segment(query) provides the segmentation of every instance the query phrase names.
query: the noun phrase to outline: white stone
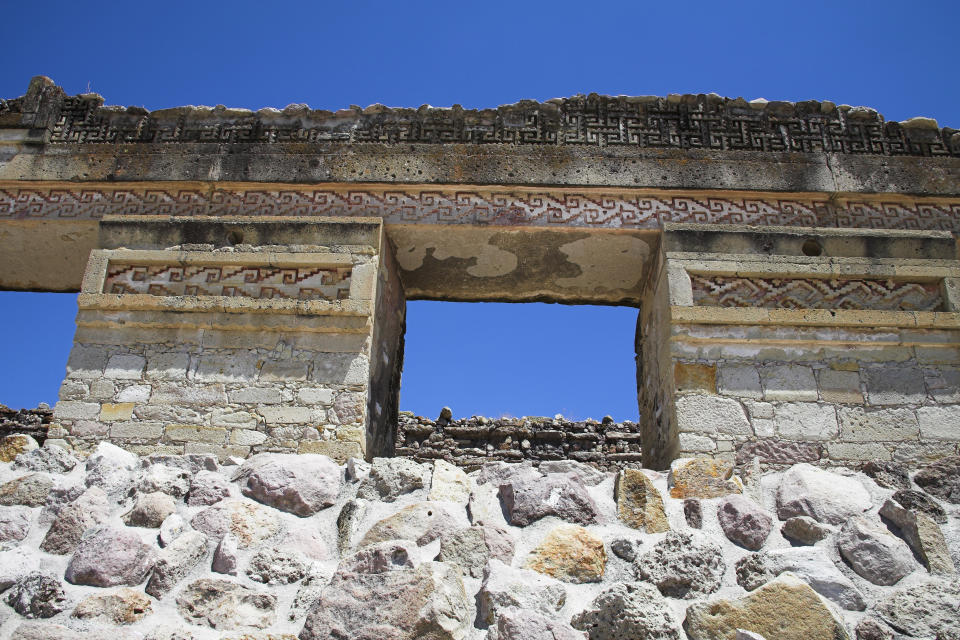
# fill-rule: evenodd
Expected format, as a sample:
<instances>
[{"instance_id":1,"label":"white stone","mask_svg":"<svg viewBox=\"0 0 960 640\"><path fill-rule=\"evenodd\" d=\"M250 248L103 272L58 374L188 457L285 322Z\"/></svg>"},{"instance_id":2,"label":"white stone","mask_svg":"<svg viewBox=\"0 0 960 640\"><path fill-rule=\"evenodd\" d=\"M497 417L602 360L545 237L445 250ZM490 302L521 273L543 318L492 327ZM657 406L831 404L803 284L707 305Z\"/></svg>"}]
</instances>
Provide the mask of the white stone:
<instances>
[{"instance_id":1,"label":"white stone","mask_svg":"<svg viewBox=\"0 0 960 640\"><path fill-rule=\"evenodd\" d=\"M281 395L278 389L251 387L229 392L229 398L231 403L246 404L277 404L281 402Z\"/></svg>"},{"instance_id":2,"label":"white stone","mask_svg":"<svg viewBox=\"0 0 960 640\"><path fill-rule=\"evenodd\" d=\"M201 358L194 377L197 381L206 382L228 382L237 383L255 380L258 374L258 358L254 355L231 354L233 355L206 355Z\"/></svg>"},{"instance_id":3,"label":"white stone","mask_svg":"<svg viewBox=\"0 0 960 640\"><path fill-rule=\"evenodd\" d=\"M111 357L108 362L103 376L110 379L140 380L142 376L143 370L146 364L146 359L142 356L130 354L119 354Z\"/></svg>"},{"instance_id":4,"label":"white stone","mask_svg":"<svg viewBox=\"0 0 960 640\"><path fill-rule=\"evenodd\" d=\"M147 385L131 385L121 390L116 396L117 402L129 402L140 403L147 402L149 398L151 390L151 386Z\"/></svg>"},{"instance_id":5,"label":"white stone","mask_svg":"<svg viewBox=\"0 0 960 640\"><path fill-rule=\"evenodd\" d=\"M468 503L471 491L471 484L470 480L462 469L443 460L436 460L434 465L429 499L453 502L464 505Z\"/></svg>"},{"instance_id":6,"label":"white stone","mask_svg":"<svg viewBox=\"0 0 960 640\"><path fill-rule=\"evenodd\" d=\"M936 406L922 407L917 410L917 416L921 438L925 439L955 441L960 440L960 406L954 405L950 406Z\"/></svg>"},{"instance_id":7,"label":"white stone","mask_svg":"<svg viewBox=\"0 0 960 640\"><path fill-rule=\"evenodd\" d=\"M718 389L721 394L745 398L761 399L763 395L759 373L756 367L749 365L738 365L724 364L719 367Z\"/></svg>"},{"instance_id":8,"label":"white stone","mask_svg":"<svg viewBox=\"0 0 960 640\"><path fill-rule=\"evenodd\" d=\"M837 436L838 426L835 408L831 405L823 405L812 402L793 402L777 405L776 412L777 433L783 438L791 440L809 441L814 440L828 440Z\"/></svg>"},{"instance_id":9,"label":"white stone","mask_svg":"<svg viewBox=\"0 0 960 640\"><path fill-rule=\"evenodd\" d=\"M840 407L838 411L841 429L840 434L842 440L852 442L866 442L916 440L920 433L920 429L917 418L913 410L904 408L886 409L869 409L862 407Z\"/></svg>"},{"instance_id":10,"label":"white stone","mask_svg":"<svg viewBox=\"0 0 960 640\"><path fill-rule=\"evenodd\" d=\"M230 436L230 440L231 444L246 446L253 446L261 444L267 439L267 434L253 429L231 429Z\"/></svg>"},{"instance_id":11,"label":"white stone","mask_svg":"<svg viewBox=\"0 0 960 640\"><path fill-rule=\"evenodd\" d=\"M707 433L711 434L720 433L731 435L752 435L752 430L742 406L736 400L722 397L698 394L680 396L676 403L676 415L678 431L685 432Z\"/></svg>"},{"instance_id":12,"label":"white stone","mask_svg":"<svg viewBox=\"0 0 960 640\"><path fill-rule=\"evenodd\" d=\"M98 418L101 404L75 401L61 401L56 403L54 410L54 415L56 419L66 419L70 420L85 419L93 420Z\"/></svg>"},{"instance_id":13,"label":"white stone","mask_svg":"<svg viewBox=\"0 0 960 640\"><path fill-rule=\"evenodd\" d=\"M319 404L328 405L333 402L334 392L330 389L314 387L303 388L298 391L298 399L302 404L309 405Z\"/></svg>"},{"instance_id":14,"label":"white stone","mask_svg":"<svg viewBox=\"0 0 960 640\"><path fill-rule=\"evenodd\" d=\"M717 449L715 440L707 436L691 433L683 432L679 434L679 450L683 452L711 452Z\"/></svg>"},{"instance_id":15,"label":"white stone","mask_svg":"<svg viewBox=\"0 0 960 640\"><path fill-rule=\"evenodd\" d=\"M240 411L228 408L215 408L211 414L211 424L215 426L256 428L257 418L254 414L244 411Z\"/></svg>"},{"instance_id":16,"label":"white stone","mask_svg":"<svg viewBox=\"0 0 960 640\"><path fill-rule=\"evenodd\" d=\"M768 365L761 368L760 372L764 391L764 400L799 401L815 401L819 398L817 382L810 366L794 365Z\"/></svg>"},{"instance_id":17,"label":"white stone","mask_svg":"<svg viewBox=\"0 0 960 640\"><path fill-rule=\"evenodd\" d=\"M837 525L844 524L850 517L862 514L873 505L870 495L860 480L817 468L809 464L801 463L790 468L782 477L777 496L778 515L781 520L804 515L809 516L820 522Z\"/></svg>"},{"instance_id":18,"label":"white stone","mask_svg":"<svg viewBox=\"0 0 960 640\"><path fill-rule=\"evenodd\" d=\"M300 424L311 423L313 420L313 409L306 407L278 406L276 407L262 407L258 408L259 413L264 419L267 424Z\"/></svg>"},{"instance_id":19,"label":"white stone","mask_svg":"<svg viewBox=\"0 0 960 640\"><path fill-rule=\"evenodd\" d=\"M146 375L147 378L165 379L186 379L187 371L190 362L190 358L189 354L183 353L162 353L148 356Z\"/></svg>"}]
</instances>

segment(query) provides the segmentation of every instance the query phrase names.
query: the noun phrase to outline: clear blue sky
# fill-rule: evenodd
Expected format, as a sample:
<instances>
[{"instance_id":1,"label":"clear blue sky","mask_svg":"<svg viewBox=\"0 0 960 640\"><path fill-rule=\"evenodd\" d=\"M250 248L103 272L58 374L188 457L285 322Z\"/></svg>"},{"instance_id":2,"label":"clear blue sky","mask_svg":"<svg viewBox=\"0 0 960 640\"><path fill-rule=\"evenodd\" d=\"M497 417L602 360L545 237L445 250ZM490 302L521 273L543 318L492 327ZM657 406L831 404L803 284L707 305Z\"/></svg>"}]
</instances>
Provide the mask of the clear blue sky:
<instances>
[{"instance_id":1,"label":"clear blue sky","mask_svg":"<svg viewBox=\"0 0 960 640\"><path fill-rule=\"evenodd\" d=\"M370 104L487 107L526 98L543 99L580 93L652 94L717 92L722 95L785 100L821 99L876 108L890 120L924 115L960 129L960 38L960 3L955 0L900 2L646 2L575 3L557 2L195 2L136 3L76 2L12 3L4 9L4 58L0 68L0 98L21 96L33 74L49 75L70 93L96 91L110 103L155 108L200 104L256 108L300 102L327 109ZM449 403L456 415L551 414L637 419L632 345L636 310L548 305L458 305L422 302L409 306L406 364L400 406L430 416ZM74 296L0 293L0 402L16 407L54 402L73 333Z\"/></svg>"}]
</instances>

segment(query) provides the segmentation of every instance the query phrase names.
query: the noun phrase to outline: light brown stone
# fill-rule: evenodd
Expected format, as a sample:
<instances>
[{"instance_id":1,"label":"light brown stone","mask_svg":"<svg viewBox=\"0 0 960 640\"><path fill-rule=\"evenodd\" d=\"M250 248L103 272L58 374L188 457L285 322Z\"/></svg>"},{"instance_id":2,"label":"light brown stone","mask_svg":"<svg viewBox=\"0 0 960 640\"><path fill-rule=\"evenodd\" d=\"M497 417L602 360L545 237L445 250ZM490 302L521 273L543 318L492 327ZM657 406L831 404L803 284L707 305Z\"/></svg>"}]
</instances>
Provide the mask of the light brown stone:
<instances>
[{"instance_id":1,"label":"light brown stone","mask_svg":"<svg viewBox=\"0 0 960 640\"><path fill-rule=\"evenodd\" d=\"M100 418L101 421L109 421L128 420L132 417L134 406L134 402L124 402L120 403L105 403L101 405Z\"/></svg>"},{"instance_id":2,"label":"light brown stone","mask_svg":"<svg viewBox=\"0 0 960 640\"><path fill-rule=\"evenodd\" d=\"M669 478L669 489L671 497L679 499L693 498L704 499L721 497L726 495L743 493L743 486L739 479L733 475L733 462L724 460L708 458L693 458L676 460L671 467Z\"/></svg>"},{"instance_id":3,"label":"light brown stone","mask_svg":"<svg viewBox=\"0 0 960 640\"><path fill-rule=\"evenodd\" d=\"M139 591L124 587L107 593L91 595L82 600L76 607L72 613L73 617L84 619L103 617L115 624L133 624L152 612L152 600Z\"/></svg>"},{"instance_id":4,"label":"light brown stone","mask_svg":"<svg viewBox=\"0 0 960 640\"><path fill-rule=\"evenodd\" d=\"M525 564L527 568L563 581L575 583L598 582L603 578L607 558L603 541L582 527L574 525L561 525L550 531L541 543L532 551Z\"/></svg>"},{"instance_id":5,"label":"light brown stone","mask_svg":"<svg viewBox=\"0 0 960 640\"><path fill-rule=\"evenodd\" d=\"M837 618L829 604L806 583L789 572L737 600L719 599L693 605L688 608L684 626L690 640L716 640L721 639L735 640L738 629L748 630L769 639L784 640L848 640L848 635L841 620Z\"/></svg>"},{"instance_id":6,"label":"light brown stone","mask_svg":"<svg viewBox=\"0 0 960 640\"><path fill-rule=\"evenodd\" d=\"M674 382L677 391L704 391L710 393L716 393L716 366L697 363L676 362L674 366Z\"/></svg>"},{"instance_id":7,"label":"light brown stone","mask_svg":"<svg viewBox=\"0 0 960 640\"><path fill-rule=\"evenodd\" d=\"M638 529L642 529L649 533L657 533L667 531L670 527L664 511L663 502L659 492L647 476L642 471L634 469L625 469L618 474L616 482L615 493L619 518L625 525Z\"/></svg>"},{"instance_id":8,"label":"light brown stone","mask_svg":"<svg viewBox=\"0 0 960 640\"><path fill-rule=\"evenodd\" d=\"M20 454L38 448L38 444L33 438L28 435L22 434L12 434L3 437L0 441L0 461L5 462L11 462Z\"/></svg>"}]
</instances>

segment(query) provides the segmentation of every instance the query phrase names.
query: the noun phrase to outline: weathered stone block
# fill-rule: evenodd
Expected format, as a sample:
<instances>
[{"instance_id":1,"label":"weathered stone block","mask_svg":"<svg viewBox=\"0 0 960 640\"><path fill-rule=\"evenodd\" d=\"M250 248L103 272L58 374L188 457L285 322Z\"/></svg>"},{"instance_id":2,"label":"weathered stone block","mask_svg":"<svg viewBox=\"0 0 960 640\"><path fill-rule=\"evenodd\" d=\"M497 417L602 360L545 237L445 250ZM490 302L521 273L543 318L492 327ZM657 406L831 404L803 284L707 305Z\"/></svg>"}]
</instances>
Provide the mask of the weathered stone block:
<instances>
[{"instance_id":1,"label":"weathered stone block","mask_svg":"<svg viewBox=\"0 0 960 640\"><path fill-rule=\"evenodd\" d=\"M304 424L313 422L313 409L308 407L276 406L268 406L266 407L261 407L257 410L267 424Z\"/></svg>"},{"instance_id":2,"label":"weathered stone block","mask_svg":"<svg viewBox=\"0 0 960 640\"><path fill-rule=\"evenodd\" d=\"M324 353L313 360L313 371L310 379L316 382L334 384L366 384L369 376L369 365L368 358L362 354L352 353Z\"/></svg>"},{"instance_id":3,"label":"weathered stone block","mask_svg":"<svg viewBox=\"0 0 960 640\"><path fill-rule=\"evenodd\" d=\"M144 403L148 401L152 388L150 385L132 385L123 389L115 395L117 402L126 403Z\"/></svg>"},{"instance_id":4,"label":"weathered stone block","mask_svg":"<svg viewBox=\"0 0 960 640\"><path fill-rule=\"evenodd\" d=\"M113 398L116 393L116 386L113 381L104 379L95 379L97 380L92 380L89 387L90 389L89 399L108 400Z\"/></svg>"},{"instance_id":5,"label":"weathered stone block","mask_svg":"<svg viewBox=\"0 0 960 640\"><path fill-rule=\"evenodd\" d=\"M89 393L89 386L84 382L79 380L65 379L59 390L58 395L59 400L76 400L86 398Z\"/></svg>"},{"instance_id":6,"label":"weathered stone block","mask_svg":"<svg viewBox=\"0 0 960 640\"><path fill-rule=\"evenodd\" d=\"M248 387L243 389L229 392L230 402L241 404L277 404L281 402L281 395L279 389L252 387Z\"/></svg>"},{"instance_id":7,"label":"weathered stone block","mask_svg":"<svg viewBox=\"0 0 960 640\"><path fill-rule=\"evenodd\" d=\"M821 399L826 402L845 404L862 404L864 399L860 387L860 377L859 372L828 369L824 369L819 372L819 385Z\"/></svg>"},{"instance_id":8,"label":"weathered stone block","mask_svg":"<svg viewBox=\"0 0 960 640\"><path fill-rule=\"evenodd\" d=\"M142 356L131 354L119 354L111 357L107 363L104 373L104 377L111 379L116 379L137 380L141 379L144 368L146 364L146 359Z\"/></svg>"},{"instance_id":9,"label":"weathered stone block","mask_svg":"<svg viewBox=\"0 0 960 640\"><path fill-rule=\"evenodd\" d=\"M871 367L863 369L863 374L869 404L877 405L920 404L926 397L926 392L922 370L917 367L899 366L889 367Z\"/></svg>"},{"instance_id":10,"label":"weathered stone block","mask_svg":"<svg viewBox=\"0 0 960 640\"><path fill-rule=\"evenodd\" d=\"M737 447L737 464L745 464L755 457L764 463L783 465L805 462L810 462L814 463L820 460L822 453L822 445L814 443L781 441L777 440L761 440L754 442L747 442Z\"/></svg>"},{"instance_id":11,"label":"weathered stone block","mask_svg":"<svg viewBox=\"0 0 960 640\"><path fill-rule=\"evenodd\" d=\"M101 377L106 366L109 352L100 347L80 345L75 345L71 351L67 364L67 378L89 379Z\"/></svg>"},{"instance_id":12,"label":"weathered stone block","mask_svg":"<svg viewBox=\"0 0 960 640\"><path fill-rule=\"evenodd\" d=\"M121 420L128 420L132 417L134 405L134 402L123 402L121 403L105 403L101 405L101 408L99 420L105 422Z\"/></svg>"},{"instance_id":13,"label":"weathered stone block","mask_svg":"<svg viewBox=\"0 0 960 640\"><path fill-rule=\"evenodd\" d=\"M147 378L158 379L185 379L190 362L190 356L186 353L162 353L148 356L146 375Z\"/></svg>"},{"instance_id":14,"label":"weathered stone block","mask_svg":"<svg viewBox=\"0 0 960 640\"><path fill-rule=\"evenodd\" d=\"M829 458L836 460L873 461L888 461L892 459L892 454L890 450L882 444L874 443L842 443L828 443L827 448Z\"/></svg>"},{"instance_id":15,"label":"weathered stone block","mask_svg":"<svg viewBox=\"0 0 960 640\"><path fill-rule=\"evenodd\" d=\"M836 412L833 406L820 404L812 402L791 402L777 406L776 413L777 432L782 438L801 441L820 440L828 440L837 436L838 426Z\"/></svg>"},{"instance_id":16,"label":"weathered stone block","mask_svg":"<svg viewBox=\"0 0 960 640\"><path fill-rule=\"evenodd\" d=\"M949 405L945 406L929 406L919 408L916 413L921 439L928 440L960 441L960 405Z\"/></svg>"},{"instance_id":17,"label":"weathered stone block","mask_svg":"<svg viewBox=\"0 0 960 640\"><path fill-rule=\"evenodd\" d=\"M719 433L748 436L753 434L752 430L742 406L735 399L697 394L681 396L676 402L676 418L678 430L684 432L708 433L710 434Z\"/></svg>"},{"instance_id":18,"label":"weathered stone block","mask_svg":"<svg viewBox=\"0 0 960 640\"><path fill-rule=\"evenodd\" d=\"M305 405L312 405L317 404L328 405L333 402L334 392L330 389L313 387L299 389L297 397L299 402Z\"/></svg>"},{"instance_id":19,"label":"weathered stone block","mask_svg":"<svg viewBox=\"0 0 960 640\"><path fill-rule=\"evenodd\" d=\"M960 369L952 367L940 367L928 372L926 379L926 383L930 394L937 403L960 403Z\"/></svg>"},{"instance_id":20,"label":"weathered stone block","mask_svg":"<svg viewBox=\"0 0 960 640\"><path fill-rule=\"evenodd\" d=\"M716 393L716 366L697 363L676 362L674 366L674 384L678 392L689 391L699 391L709 393Z\"/></svg>"},{"instance_id":21,"label":"weathered stone block","mask_svg":"<svg viewBox=\"0 0 960 640\"><path fill-rule=\"evenodd\" d=\"M724 395L734 396L743 398L762 399L763 395L759 372L753 365L740 365L724 364L720 366L719 377L719 392Z\"/></svg>"},{"instance_id":22,"label":"weathered stone block","mask_svg":"<svg viewBox=\"0 0 960 640\"><path fill-rule=\"evenodd\" d=\"M100 411L100 403L94 403L75 401L61 401L56 403L54 410L55 417L59 419L76 420L83 419L94 420L98 418Z\"/></svg>"},{"instance_id":23,"label":"weathered stone block","mask_svg":"<svg viewBox=\"0 0 960 640\"><path fill-rule=\"evenodd\" d=\"M818 397L818 390L812 367L800 365L768 365L760 368L760 374L765 400L798 401L816 401Z\"/></svg>"},{"instance_id":24,"label":"weathered stone block","mask_svg":"<svg viewBox=\"0 0 960 640\"><path fill-rule=\"evenodd\" d=\"M244 429L232 429L230 433L230 440L231 444L245 446L253 446L261 444L267 439L267 435L262 432L250 429Z\"/></svg>"},{"instance_id":25,"label":"weathered stone block","mask_svg":"<svg viewBox=\"0 0 960 640\"><path fill-rule=\"evenodd\" d=\"M163 434L164 430L164 426L162 422L148 421L125 421L115 423L110 426L110 437L122 440L133 439L141 439L148 440L159 439Z\"/></svg>"},{"instance_id":26,"label":"weathered stone block","mask_svg":"<svg viewBox=\"0 0 960 640\"><path fill-rule=\"evenodd\" d=\"M199 382L228 382L237 383L255 380L259 371L257 357L253 355L240 354L218 355L205 355L201 358L194 377Z\"/></svg>"},{"instance_id":27,"label":"weathered stone block","mask_svg":"<svg viewBox=\"0 0 960 640\"><path fill-rule=\"evenodd\" d=\"M679 434L679 450L682 452L711 452L717 450L717 445L715 440L709 436L692 433L684 432Z\"/></svg>"},{"instance_id":28,"label":"weathered stone block","mask_svg":"<svg viewBox=\"0 0 960 640\"><path fill-rule=\"evenodd\" d=\"M198 425L192 425L170 424L165 427L164 432L165 439L176 442L200 442L214 444L223 444L226 439L227 429L221 427L217 427Z\"/></svg>"},{"instance_id":29,"label":"weathered stone block","mask_svg":"<svg viewBox=\"0 0 960 640\"><path fill-rule=\"evenodd\" d=\"M919 435L920 430L917 418L913 411L905 408L889 409L869 409L861 407L843 407L838 409L841 428L840 436L843 441L856 442L895 441L916 440Z\"/></svg>"},{"instance_id":30,"label":"weathered stone block","mask_svg":"<svg viewBox=\"0 0 960 640\"><path fill-rule=\"evenodd\" d=\"M155 386L151 400L153 404L190 405L221 405L226 404L226 395L223 385L219 384L209 385L191 385L172 383L160 383Z\"/></svg>"},{"instance_id":31,"label":"weathered stone block","mask_svg":"<svg viewBox=\"0 0 960 640\"><path fill-rule=\"evenodd\" d=\"M257 418L254 414L244 411L239 411L228 408L215 408L211 414L210 421L213 426L219 426L232 427L236 428L241 427L255 428L257 422Z\"/></svg>"},{"instance_id":32,"label":"weathered stone block","mask_svg":"<svg viewBox=\"0 0 960 640\"><path fill-rule=\"evenodd\" d=\"M308 371L308 363L288 360L267 360L263 365L260 371L260 379L266 381L306 380Z\"/></svg>"}]
</instances>

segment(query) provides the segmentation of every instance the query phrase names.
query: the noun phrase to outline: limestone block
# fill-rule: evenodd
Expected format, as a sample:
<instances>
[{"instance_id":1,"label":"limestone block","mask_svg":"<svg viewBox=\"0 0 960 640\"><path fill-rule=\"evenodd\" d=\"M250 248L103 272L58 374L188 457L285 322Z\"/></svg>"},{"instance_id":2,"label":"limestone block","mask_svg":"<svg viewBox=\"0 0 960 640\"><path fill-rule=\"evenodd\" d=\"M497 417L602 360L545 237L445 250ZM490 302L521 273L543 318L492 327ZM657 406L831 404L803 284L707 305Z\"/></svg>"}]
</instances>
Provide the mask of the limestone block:
<instances>
[{"instance_id":1,"label":"limestone block","mask_svg":"<svg viewBox=\"0 0 960 640\"><path fill-rule=\"evenodd\" d=\"M148 355L146 373L146 377L152 379L162 379L166 380L177 379L181 380L186 378L188 369L190 362L190 356L186 353L161 353L153 355Z\"/></svg>"},{"instance_id":2,"label":"limestone block","mask_svg":"<svg viewBox=\"0 0 960 640\"><path fill-rule=\"evenodd\" d=\"M677 391L681 392L688 391L698 391L712 394L716 392L716 366L698 363L676 362L674 366L674 383Z\"/></svg>"},{"instance_id":3,"label":"limestone block","mask_svg":"<svg viewBox=\"0 0 960 640\"><path fill-rule=\"evenodd\" d=\"M860 376L858 371L848 371L829 369L824 369L819 372L819 386L821 399L826 402L845 404L863 404L863 395L860 388Z\"/></svg>"},{"instance_id":4,"label":"limestone block","mask_svg":"<svg viewBox=\"0 0 960 640\"><path fill-rule=\"evenodd\" d=\"M818 397L817 383L812 370L809 366L797 365L768 365L760 368L761 381L764 391L764 400L799 401L816 401Z\"/></svg>"},{"instance_id":5,"label":"limestone block","mask_svg":"<svg viewBox=\"0 0 960 640\"><path fill-rule=\"evenodd\" d=\"M721 433L731 435L741 435L745 436L754 435L742 406L735 399L697 394L681 396L676 402L676 419L678 430L682 432L688 432L714 434Z\"/></svg>"},{"instance_id":6,"label":"limestone block","mask_svg":"<svg viewBox=\"0 0 960 640\"><path fill-rule=\"evenodd\" d=\"M228 355L216 354L202 355L193 378L198 381L209 383L221 382L238 383L251 381L255 380L259 371L257 356L237 353Z\"/></svg>"},{"instance_id":7,"label":"limestone block","mask_svg":"<svg viewBox=\"0 0 960 640\"><path fill-rule=\"evenodd\" d=\"M776 409L776 426L778 434L786 440L811 441L827 440L837 437L838 427L836 412L833 406L811 402L792 402L778 405Z\"/></svg>"},{"instance_id":8,"label":"limestone block","mask_svg":"<svg viewBox=\"0 0 960 640\"><path fill-rule=\"evenodd\" d=\"M334 392L330 389L318 387L308 387L299 389L297 396L299 402L305 405L313 405L318 404L325 405L329 405L333 402Z\"/></svg>"},{"instance_id":9,"label":"limestone block","mask_svg":"<svg viewBox=\"0 0 960 640\"><path fill-rule=\"evenodd\" d=\"M309 363L289 360L267 360L263 365L260 371L260 380L267 381L282 381L303 380L307 380L308 368Z\"/></svg>"},{"instance_id":10,"label":"limestone block","mask_svg":"<svg viewBox=\"0 0 960 640\"><path fill-rule=\"evenodd\" d=\"M76 400L85 398L89 393L89 386L84 382L80 380L74 380L67 378L63 382L59 390L58 395L58 400Z\"/></svg>"},{"instance_id":11,"label":"limestone block","mask_svg":"<svg viewBox=\"0 0 960 640\"><path fill-rule=\"evenodd\" d=\"M87 402L73 401L61 401L56 403L54 410L54 414L56 419L75 420L83 419L96 420L100 412L100 404Z\"/></svg>"},{"instance_id":12,"label":"limestone block","mask_svg":"<svg viewBox=\"0 0 960 640\"><path fill-rule=\"evenodd\" d=\"M324 353L314 359L311 379L315 382L330 384L364 384L368 383L369 369L368 358L362 354L352 353Z\"/></svg>"},{"instance_id":13,"label":"limestone block","mask_svg":"<svg viewBox=\"0 0 960 640\"><path fill-rule=\"evenodd\" d=\"M683 432L678 435L680 452L697 453L708 453L717 450L717 444L715 440L709 436L692 433Z\"/></svg>"},{"instance_id":14,"label":"limestone block","mask_svg":"<svg viewBox=\"0 0 960 640\"><path fill-rule=\"evenodd\" d=\"M168 382L157 384L154 389L151 399L151 404L194 405L223 405L227 404L226 394L223 385L219 384L207 385L188 385Z\"/></svg>"},{"instance_id":15,"label":"limestone block","mask_svg":"<svg viewBox=\"0 0 960 640\"><path fill-rule=\"evenodd\" d=\"M916 413L921 439L926 440L960 441L960 405L948 405L944 406L929 406L919 408Z\"/></svg>"},{"instance_id":16,"label":"limestone block","mask_svg":"<svg viewBox=\"0 0 960 640\"><path fill-rule=\"evenodd\" d=\"M255 428L257 424L257 418L254 414L244 411L239 411L229 408L216 408L211 412L210 421L213 426L221 426L237 428Z\"/></svg>"},{"instance_id":17,"label":"limestone block","mask_svg":"<svg viewBox=\"0 0 960 640\"><path fill-rule=\"evenodd\" d=\"M926 392L922 369L903 365L883 367L871 367L863 369L863 373L869 405L877 405L920 404L926 399Z\"/></svg>"},{"instance_id":18,"label":"limestone block","mask_svg":"<svg viewBox=\"0 0 960 640\"><path fill-rule=\"evenodd\" d=\"M267 434L260 431L249 429L240 428L230 430L230 443L242 446L255 446L261 444L267 440Z\"/></svg>"},{"instance_id":19,"label":"limestone block","mask_svg":"<svg viewBox=\"0 0 960 640\"><path fill-rule=\"evenodd\" d=\"M858 461L888 461L892 459L892 453L887 447L882 444L876 443L841 443L832 442L827 444L827 451L829 459L839 461L843 460Z\"/></svg>"},{"instance_id":20,"label":"limestone block","mask_svg":"<svg viewBox=\"0 0 960 640\"><path fill-rule=\"evenodd\" d=\"M132 417L134 405L134 402L125 402L121 403L102 403L99 420L103 422L108 422L122 420L128 420Z\"/></svg>"},{"instance_id":21,"label":"limestone block","mask_svg":"<svg viewBox=\"0 0 960 640\"><path fill-rule=\"evenodd\" d=\"M751 365L744 365L724 364L720 366L718 385L720 394L743 398L762 399L763 393L758 369Z\"/></svg>"},{"instance_id":22,"label":"limestone block","mask_svg":"<svg viewBox=\"0 0 960 640\"><path fill-rule=\"evenodd\" d=\"M104 377L111 379L136 380L141 379L146 363L146 359L142 356L131 354L118 354L111 357L108 361L104 373Z\"/></svg>"},{"instance_id":23,"label":"limestone block","mask_svg":"<svg viewBox=\"0 0 960 640\"><path fill-rule=\"evenodd\" d=\"M92 381L91 381L89 386L90 390L89 399L108 400L113 399L116 393L116 385L112 380L102 379L97 379Z\"/></svg>"},{"instance_id":24,"label":"limestone block","mask_svg":"<svg viewBox=\"0 0 960 640\"><path fill-rule=\"evenodd\" d=\"M200 425L168 424L164 429L164 438L170 441L177 442L200 442L214 444L222 444L226 441L227 429L220 427L216 427Z\"/></svg>"},{"instance_id":25,"label":"limestone block","mask_svg":"<svg viewBox=\"0 0 960 640\"><path fill-rule=\"evenodd\" d=\"M93 379L101 377L106 366L109 354L106 350L100 347L81 345L75 345L71 351L67 364L67 378L78 379Z\"/></svg>"},{"instance_id":26,"label":"limestone block","mask_svg":"<svg viewBox=\"0 0 960 640\"><path fill-rule=\"evenodd\" d=\"M281 402L281 395L279 390L273 388L247 387L243 389L229 392L229 398L231 403L244 404L277 404Z\"/></svg>"},{"instance_id":27,"label":"limestone block","mask_svg":"<svg viewBox=\"0 0 960 640\"><path fill-rule=\"evenodd\" d=\"M131 385L124 388L117 393L115 397L118 403L144 403L148 401L152 388L150 385Z\"/></svg>"},{"instance_id":28,"label":"limestone block","mask_svg":"<svg viewBox=\"0 0 960 640\"><path fill-rule=\"evenodd\" d=\"M264 419L267 424L305 424L313 422L313 409L308 407L280 406L266 406L258 408L258 412Z\"/></svg>"},{"instance_id":29,"label":"limestone block","mask_svg":"<svg viewBox=\"0 0 960 640\"><path fill-rule=\"evenodd\" d=\"M920 430L917 417L911 409L902 408L890 409L875 409L860 407L840 407L838 411L841 427L840 436L843 441L858 442L895 441L916 440L920 434Z\"/></svg>"},{"instance_id":30,"label":"limestone block","mask_svg":"<svg viewBox=\"0 0 960 640\"><path fill-rule=\"evenodd\" d=\"M927 372L926 383L930 394L937 403L960 403L960 368L948 367L940 367Z\"/></svg>"}]
</instances>

